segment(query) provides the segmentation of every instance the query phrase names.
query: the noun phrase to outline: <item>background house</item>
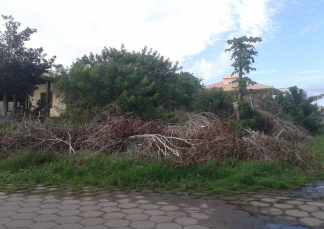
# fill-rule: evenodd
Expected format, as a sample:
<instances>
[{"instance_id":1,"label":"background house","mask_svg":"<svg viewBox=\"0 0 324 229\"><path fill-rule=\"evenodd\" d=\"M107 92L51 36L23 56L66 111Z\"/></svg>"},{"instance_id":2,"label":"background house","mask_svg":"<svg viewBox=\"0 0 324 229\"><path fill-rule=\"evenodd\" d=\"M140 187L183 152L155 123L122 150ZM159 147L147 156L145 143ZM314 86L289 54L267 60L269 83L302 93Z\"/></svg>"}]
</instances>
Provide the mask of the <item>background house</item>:
<instances>
[{"instance_id":1,"label":"background house","mask_svg":"<svg viewBox=\"0 0 324 229\"><path fill-rule=\"evenodd\" d=\"M238 74L234 74L233 76L229 75L227 75L224 77L223 78L223 82L221 82L209 85L204 88L209 89L214 87L221 88L225 89L223 90L225 91L231 91L235 90L232 88L235 87L239 84L231 84L231 82L235 80L238 76ZM261 93L271 95L274 97L276 95L280 93L282 93L283 92L271 86L263 85L264 84L255 83L257 84L247 86L247 89L251 89L258 93Z\"/></svg>"},{"instance_id":2,"label":"background house","mask_svg":"<svg viewBox=\"0 0 324 229\"><path fill-rule=\"evenodd\" d=\"M15 102L17 103L17 106L23 105L26 108L31 108L32 111L34 106L36 106L37 101L41 101L39 102L44 105L46 104L50 104L49 114L51 117L55 117L59 116L60 112L61 111L65 109L65 105L61 101L59 97L58 99L55 93L51 91L51 84L53 84L49 81L42 81L44 82L36 85L37 88L32 96L29 96L23 101L18 102L18 101L14 101L14 96L8 98L8 113L12 113L14 109L14 106ZM2 111L3 101L2 95L0 95L0 116L2 115ZM31 105L33 106L31 107L27 107Z\"/></svg>"},{"instance_id":3,"label":"background house","mask_svg":"<svg viewBox=\"0 0 324 229\"><path fill-rule=\"evenodd\" d=\"M50 115L51 117L55 117L59 116L60 112L60 111L64 110L66 106L61 102L60 98L57 98L57 96L49 87L49 92L48 97L49 95L48 102L46 102L46 93L47 89L46 87L46 83L44 84L40 84L36 85L37 88L34 93L33 96L29 96L29 102L34 106L36 105L37 101L41 100L41 103L48 104L50 104Z\"/></svg>"}]
</instances>

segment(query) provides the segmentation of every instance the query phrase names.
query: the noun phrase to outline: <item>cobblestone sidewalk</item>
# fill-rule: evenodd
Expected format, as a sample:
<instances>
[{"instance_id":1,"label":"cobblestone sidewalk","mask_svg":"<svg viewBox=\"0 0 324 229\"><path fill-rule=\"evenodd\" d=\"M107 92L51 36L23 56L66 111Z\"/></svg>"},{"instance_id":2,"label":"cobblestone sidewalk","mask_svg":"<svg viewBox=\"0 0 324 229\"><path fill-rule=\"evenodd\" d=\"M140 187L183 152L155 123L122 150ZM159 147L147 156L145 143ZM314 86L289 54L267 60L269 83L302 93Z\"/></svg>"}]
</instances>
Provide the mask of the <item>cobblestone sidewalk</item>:
<instances>
[{"instance_id":1,"label":"cobblestone sidewalk","mask_svg":"<svg viewBox=\"0 0 324 229\"><path fill-rule=\"evenodd\" d=\"M94 228L98 229L105 228L131 228L186 229L226 228L253 229L281 229L324 228L324 192L310 187L298 192L264 193L260 194L238 195L230 197L217 198L210 196L203 196L197 199L195 196L154 193L143 194L134 192L127 193L116 191L110 194L102 191L97 197L93 197L87 192L81 197L70 196L69 191L62 196L57 196L53 187L53 193L28 195L21 193L12 194L0 193L0 229L11 228L30 228L39 229L56 228L87 229ZM317 187L324 187L324 183L318 183Z\"/></svg>"}]
</instances>

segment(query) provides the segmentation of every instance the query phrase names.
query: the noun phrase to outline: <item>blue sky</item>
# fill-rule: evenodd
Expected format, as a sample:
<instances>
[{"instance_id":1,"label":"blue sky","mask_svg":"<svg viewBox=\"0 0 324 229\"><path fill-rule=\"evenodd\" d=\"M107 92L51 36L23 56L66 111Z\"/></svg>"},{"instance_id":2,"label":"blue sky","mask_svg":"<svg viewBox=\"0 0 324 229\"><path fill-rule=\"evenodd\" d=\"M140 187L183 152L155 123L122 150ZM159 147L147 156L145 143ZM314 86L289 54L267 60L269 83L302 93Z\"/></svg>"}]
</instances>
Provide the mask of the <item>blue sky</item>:
<instances>
[{"instance_id":1,"label":"blue sky","mask_svg":"<svg viewBox=\"0 0 324 229\"><path fill-rule=\"evenodd\" d=\"M230 54L224 52L227 40L244 35L261 37L263 41L255 47L259 53L253 66L258 70L249 75L254 81L279 88L297 86L307 91L308 95L324 94L324 0L193 0L121 0L117 1L113 0L62 0L52 1L30 0L1 0L0 4L1 14L14 16L16 20L22 23L21 28L31 27L38 30L37 34L32 35L31 41L27 42L27 46L36 47L42 47L49 56L57 55L57 62L69 67L75 59L91 52L99 54L104 46L119 48L123 42L128 50L140 51L145 45L156 50L162 55L169 58L173 61L179 61L184 71L192 72L198 77L203 78L206 85L222 81L222 77L232 72ZM317 103L324 106L324 99Z\"/></svg>"}]
</instances>

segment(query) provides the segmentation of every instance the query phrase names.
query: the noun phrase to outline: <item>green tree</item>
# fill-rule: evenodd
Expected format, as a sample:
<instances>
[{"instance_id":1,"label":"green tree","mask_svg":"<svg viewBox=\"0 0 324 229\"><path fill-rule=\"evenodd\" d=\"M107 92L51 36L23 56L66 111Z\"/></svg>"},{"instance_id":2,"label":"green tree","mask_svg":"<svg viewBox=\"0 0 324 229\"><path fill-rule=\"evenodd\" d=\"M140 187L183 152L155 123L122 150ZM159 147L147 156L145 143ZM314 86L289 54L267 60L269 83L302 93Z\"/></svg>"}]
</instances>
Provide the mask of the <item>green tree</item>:
<instances>
[{"instance_id":1,"label":"green tree","mask_svg":"<svg viewBox=\"0 0 324 229\"><path fill-rule=\"evenodd\" d=\"M294 122L298 122L303 124L305 128L314 133L319 130L324 128L323 124L321 124L321 119L316 116L320 114L319 113L317 106L312 103L319 99L322 99L324 96L324 94L307 98L305 98L303 89L299 89L299 88L295 86L289 88L290 93L284 94L280 94L275 97L277 101L285 112L291 116Z\"/></svg>"},{"instance_id":2,"label":"green tree","mask_svg":"<svg viewBox=\"0 0 324 229\"><path fill-rule=\"evenodd\" d=\"M79 110L80 114L93 109L101 108L114 101L124 112L134 112L145 118L156 118L161 117L164 111L179 109L182 107L188 108L190 106L195 94L201 86L201 80L186 72L182 72L177 63L173 64L169 59L166 59L155 51L144 49L140 52L129 52L123 47L119 50L112 48L104 48L100 54L94 55L84 56L72 64L71 68L65 70L60 74L60 78L56 84L56 89L62 97L65 104L67 104L67 112L72 111L75 113Z\"/></svg>"},{"instance_id":3,"label":"green tree","mask_svg":"<svg viewBox=\"0 0 324 229\"><path fill-rule=\"evenodd\" d=\"M27 28L19 33L18 31L21 23L14 21L13 16L6 16L2 15L2 17L5 21L5 32L0 31L0 92L3 96L3 116L6 116L8 110L7 103L8 96L16 95L19 98L23 98L33 93L35 89L35 85L40 81L40 75L50 69L55 59L55 57L50 58L49 60L45 59L46 54L43 54L43 49L41 48L34 49L25 47L25 42L30 40L30 36L38 30L34 29Z\"/></svg>"},{"instance_id":4,"label":"green tree","mask_svg":"<svg viewBox=\"0 0 324 229\"><path fill-rule=\"evenodd\" d=\"M234 67L234 71L232 74L238 73L239 75L238 79L234 80L233 83L238 83L237 89L238 91L238 97L241 102L244 94L247 90L247 86L250 84L253 85L256 83L248 77L243 77L243 75L247 74L251 71L255 71L256 69L251 67L251 64L254 63L254 56L257 56L258 52L255 51L255 47L251 43L261 42L263 40L259 37L249 37L244 36L232 39L227 41L228 45L232 46L224 51L229 52L233 51L231 58L235 62L230 66Z\"/></svg>"},{"instance_id":5,"label":"green tree","mask_svg":"<svg viewBox=\"0 0 324 229\"><path fill-rule=\"evenodd\" d=\"M234 112L232 102L233 104L233 99L232 95L228 92L224 91L223 88L214 88L216 87L209 89L200 89L195 97L193 104L193 108L195 111L199 111L212 112L218 115L222 115L225 114L228 116Z\"/></svg>"}]
</instances>

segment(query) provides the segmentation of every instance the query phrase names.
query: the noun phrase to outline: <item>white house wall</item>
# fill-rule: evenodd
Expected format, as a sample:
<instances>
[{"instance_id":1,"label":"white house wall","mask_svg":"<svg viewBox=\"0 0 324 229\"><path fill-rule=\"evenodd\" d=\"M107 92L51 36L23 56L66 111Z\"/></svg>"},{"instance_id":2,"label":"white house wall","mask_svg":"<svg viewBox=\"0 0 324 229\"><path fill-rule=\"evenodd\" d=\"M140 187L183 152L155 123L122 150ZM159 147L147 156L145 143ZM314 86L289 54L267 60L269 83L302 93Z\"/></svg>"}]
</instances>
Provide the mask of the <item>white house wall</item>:
<instances>
[{"instance_id":1,"label":"white house wall","mask_svg":"<svg viewBox=\"0 0 324 229\"><path fill-rule=\"evenodd\" d=\"M60 112L61 111L65 109L65 104L62 103L59 98L57 98L56 94L52 92L52 108L50 108L50 115L51 117L55 117L59 116ZM36 85L36 87L39 89L35 90L34 95L29 98L29 99L34 107L35 106L37 101L41 99L41 93L46 93L46 85L44 84Z\"/></svg>"}]
</instances>

